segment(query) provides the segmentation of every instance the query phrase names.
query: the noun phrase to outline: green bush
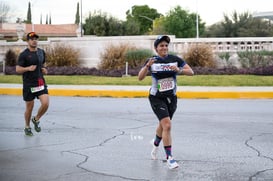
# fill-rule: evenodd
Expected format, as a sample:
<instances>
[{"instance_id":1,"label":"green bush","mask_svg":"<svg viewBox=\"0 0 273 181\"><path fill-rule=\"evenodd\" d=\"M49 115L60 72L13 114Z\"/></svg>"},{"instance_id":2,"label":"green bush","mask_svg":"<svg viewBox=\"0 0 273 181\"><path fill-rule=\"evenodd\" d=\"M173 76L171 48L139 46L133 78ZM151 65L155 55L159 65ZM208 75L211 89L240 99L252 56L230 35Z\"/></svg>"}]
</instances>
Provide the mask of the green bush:
<instances>
[{"instance_id":1,"label":"green bush","mask_svg":"<svg viewBox=\"0 0 273 181\"><path fill-rule=\"evenodd\" d=\"M139 67L143 65L147 59L148 58L152 56L153 54L154 53L150 50L146 49L138 49L134 50L128 50L125 54L125 59L128 63L129 67L134 68Z\"/></svg>"},{"instance_id":2,"label":"green bush","mask_svg":"<svg viewBox=\"0 0 273 181\"><path fill-rule=\"evenodd\" d=\"M242 67L247 68L264 67L268 66L273 65L273 52L271 51L259 51L255 52L251 51L247 51L243 52L238 52L239 60L242 65Z\"/></svg>"},{"instance_id":3,"label":"green bush","mask_svg":"<svg viewBox=\"0 0 273 181\"><path fill-rule=\"evenodd\" d=\"M70 67L74 66L78 66L80 65L79 56L79 51L71 46L63 43L61 43L57 44L53 45L55 46L45 47L46 55L47 66L70 66Z\"/></svg>"},{"instance_id":4,"label":"green bush","mask_svg":"<svg viewBox=\"0 0 273 181\"><path fill-rule=\"evenodd\" d=\"M224 53L219 53L218 56L222 59L226 61L228 61L230 57L230 53L228 52L222 52Z\"/></svg>"},{"instance_id":5,"label":"green bush","mask_svg":"<svg viewBox=\"0 0 273 181\"><path fill-rule=\"evenodd\" d=\"M216 62L214 59L212 48L207 44L201 43L199 44L195 44L190 46L188 51L187 52L184 56L185 60L187 60L187 63L193 67L209 67L211 68L216 67Z\"/></svg>"}]
</instances>

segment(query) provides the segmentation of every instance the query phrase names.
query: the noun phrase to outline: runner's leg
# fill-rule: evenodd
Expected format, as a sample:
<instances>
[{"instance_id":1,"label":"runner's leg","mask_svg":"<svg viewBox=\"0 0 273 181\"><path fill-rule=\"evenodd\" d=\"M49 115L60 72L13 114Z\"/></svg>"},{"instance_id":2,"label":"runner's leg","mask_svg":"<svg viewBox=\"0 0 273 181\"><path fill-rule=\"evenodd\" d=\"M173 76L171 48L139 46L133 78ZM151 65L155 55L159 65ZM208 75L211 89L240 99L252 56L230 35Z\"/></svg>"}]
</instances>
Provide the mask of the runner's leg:
<instances>
[{"instance_id":1,"label":"runner's leg","mask_svg":"<svg viewBox=\"0 0 273 181\"><path fill-rule=\"evenodd\" d=\"M25 127L28 128L30 127L30 121L32 113L32 112L34 105L34 100L30 101L25 101L26 105L26 108L24 116L25 118Z\"/></svg>"},{"instance_id":2,"label":"runner's leg","mask_svg":"<svg viewBox=\"0 0 273 181\"><path fill-rule=\"evenodd\" d=\"M169 155L170 157L171 155L171 146L172 142L171 133L171 121L169 117L164 117L166 118L161 119L160 123L162 127L163 131L162 132L162 138L164 147L165 149L167 159Z\"/></svg>"},{"instance_id":3,"label":"runner's leg","mask_svg":"<svg viewBox=\"0 0 273 181\"><path fill-rule=\"evenodd\" d=\"M45 114L48 109L49 105L49 98L48 94L43 94L39 96L39 99L41 104L39 108L36 117L35 115L35 120L38 121L39 121L40 118Z\"/></svg>"}]
</instances>

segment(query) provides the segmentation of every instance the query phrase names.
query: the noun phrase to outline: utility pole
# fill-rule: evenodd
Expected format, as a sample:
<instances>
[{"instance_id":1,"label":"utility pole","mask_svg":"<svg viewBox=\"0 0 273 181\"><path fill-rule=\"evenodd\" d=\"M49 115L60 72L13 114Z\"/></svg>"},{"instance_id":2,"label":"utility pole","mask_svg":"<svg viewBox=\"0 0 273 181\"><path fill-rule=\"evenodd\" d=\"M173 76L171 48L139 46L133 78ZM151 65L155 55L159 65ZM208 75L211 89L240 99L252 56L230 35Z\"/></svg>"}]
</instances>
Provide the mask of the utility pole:
<instances>
[{"instance_id":1,"label":"utility pole","mask_svg":"<svg viewBox=\"0 0 273 181\"><path fill-rule=\"evenodd\" d=\"M196 0L196 39L200 38L199 37L199 24L198 11L198 0Z\"/></svg>"},{"instance_id":2,"label":"utility pole","mask_svg":"<svg viewBox=\"0 0 273 181\"><path fill-rule=\"evenodd\" d=\"M82 0L81 1L81 18L80 23L81 21L80 25L81 31L81 38L83 36L82 27L83 29L82 24Z\"/></svg>"}]
</instances>

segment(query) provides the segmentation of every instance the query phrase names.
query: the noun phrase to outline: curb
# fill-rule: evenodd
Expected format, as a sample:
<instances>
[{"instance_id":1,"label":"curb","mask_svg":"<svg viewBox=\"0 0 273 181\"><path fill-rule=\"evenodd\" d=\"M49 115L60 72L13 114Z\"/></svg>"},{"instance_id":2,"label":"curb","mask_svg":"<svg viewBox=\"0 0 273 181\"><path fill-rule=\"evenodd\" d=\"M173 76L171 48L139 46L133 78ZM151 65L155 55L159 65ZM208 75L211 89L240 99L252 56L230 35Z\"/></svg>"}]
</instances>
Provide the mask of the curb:
<instances>
[{"instance_id":1,"label":"curb","mask_svg":"<svg viewBox=\"0 0 273 181\"><path fill-rule=\"evenodd\" d=\"M273 91L177 91L177 98L188 99L273 99ZM128 98L140 98L148 96L148 91L136 90L135 91L129 90L101 90L97 89L93 90L71 89L56 89L49 89L49 94L52 96L67 96L90 97L105 97ZM22 88L0 88L0 95L22 95Z\"/></svg>"}]
</instances>

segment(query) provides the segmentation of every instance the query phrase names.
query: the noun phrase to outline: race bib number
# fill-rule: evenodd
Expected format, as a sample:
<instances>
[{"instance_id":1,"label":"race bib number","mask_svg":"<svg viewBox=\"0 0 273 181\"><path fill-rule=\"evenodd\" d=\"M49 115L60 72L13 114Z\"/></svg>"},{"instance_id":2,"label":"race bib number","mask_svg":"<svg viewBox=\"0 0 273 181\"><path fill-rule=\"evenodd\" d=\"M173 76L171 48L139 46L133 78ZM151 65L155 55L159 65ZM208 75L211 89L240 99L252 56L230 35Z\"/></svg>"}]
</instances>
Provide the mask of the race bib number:
<instances>
[{"instance_id":1,"label":"race bib number","mask_svg":"<svg viewBox=\"0 0 273 181\"><path fill-rule=\"evenodd\" d=\"M167 78L163 79L159 79L158 82L158 88L159 92L162 92L174 89L175 87L175 83L173 78Z\"/></svg>"},{"instance_id":2,"label":"race bib number","mask_svg":"<svg viewBox=\"0 0 273 181\"><path fill-rule=\"evenodd\" d=\"M39 92L39 91L44 90L44 85L40 86L34 87L31 87L31 91L32 93Z\"/></svg>"}]
</instances>

